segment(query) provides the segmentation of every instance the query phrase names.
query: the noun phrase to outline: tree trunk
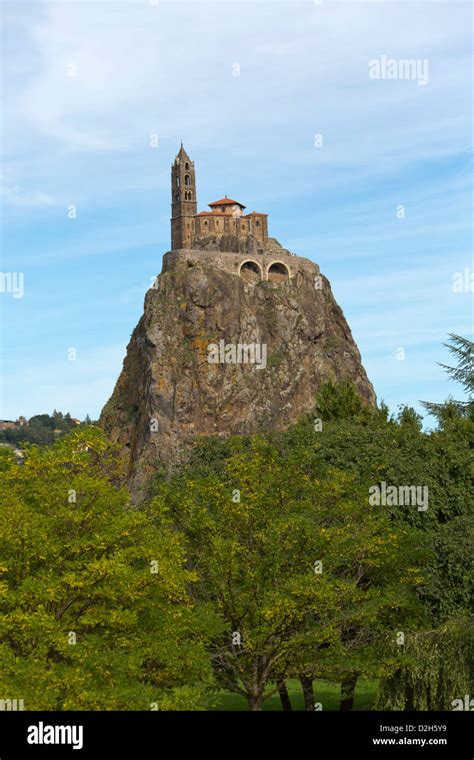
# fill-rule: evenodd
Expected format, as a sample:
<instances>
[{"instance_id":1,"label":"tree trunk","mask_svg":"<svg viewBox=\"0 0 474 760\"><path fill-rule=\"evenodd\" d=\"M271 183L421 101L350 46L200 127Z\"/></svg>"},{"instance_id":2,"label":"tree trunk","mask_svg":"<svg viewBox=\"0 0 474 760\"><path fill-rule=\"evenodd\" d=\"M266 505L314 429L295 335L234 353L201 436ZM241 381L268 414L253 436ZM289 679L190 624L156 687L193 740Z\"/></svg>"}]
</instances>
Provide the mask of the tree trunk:
<instances>
[{"instance_id":1,"label":"tree trunk","mask_svg":"<svg viewBox=\"0 0 474 760\"><path fill-rule=\"evenodd\" d=\"M261 711L263 702L263 694L249 694L247 698L250 711Z\"/></svg>"},{"instance_id":2,"label":"tree trunk","mask_svg":"<svg viewBox=\"0 0 474 760\"><path fill-rule=\"evenodd\" d=\"M278 681L278 690L283 711L292 711L292 707L288 691L286 685L285 681Z\"/></svg>"},{"instance_id":3,"label":"tree trunk","mask_svg":"<svg viewBox=\"0 0 474 760\"><path fill-rule=\"evenodd\" d=\"M356 684L360 673L348 673L342 680L341 685L341 690L340 711L349 711L353 710L354 698Z\"/></svg>"},{"instance_id":4,"label":"tree trunk","mask_svg":"<svg viewBox=\"0 0 474 760\"><path fill-rule=\"evenodd\" d=\"M415 691L412 683L408 683L406 686L405 695L405 702L404 711L416 711L415 702Z\"/></svg>"},{"instance_id":5,"label":"tree trunk","mask_svg":"<svg viewBox=\"0 0 474 760\"><path fill-rule=\"evenodd\" d=\"M311 677L305 676L300 676L299 679L302 687L303 695L304 699L305 711L314 711L314 702L313 681Z\"/></svg>"}]
</instances>

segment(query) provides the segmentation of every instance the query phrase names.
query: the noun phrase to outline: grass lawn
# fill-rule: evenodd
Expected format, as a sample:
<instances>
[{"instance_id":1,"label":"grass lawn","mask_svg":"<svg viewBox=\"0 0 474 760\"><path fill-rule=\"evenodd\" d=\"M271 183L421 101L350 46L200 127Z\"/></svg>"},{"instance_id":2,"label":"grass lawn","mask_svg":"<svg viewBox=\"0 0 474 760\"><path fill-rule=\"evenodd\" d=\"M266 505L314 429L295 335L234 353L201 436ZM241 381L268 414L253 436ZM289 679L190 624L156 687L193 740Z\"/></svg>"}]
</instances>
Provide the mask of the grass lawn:
<instances>
[{"instance_id":1,"label":"grass lawn","mask_svg":"<svg viewBox=\"0 0 474 760\"><path fill-rule=\"evenodd\" d=\"M315 680L314 685L315 701L321 703L323 710L339 710L340 694L340 684L324 680ZM372 708L377 692L377 681L359 679L355 693L354 710L368 710ZM242 696L222 691L218 696L213 709L217 711L244 711L248 710L247 702ZM297 680L289 680L287 684L293 710L303 710L303 699L301 687ZM280 695L276 694L265 701L263 707L263 711L281 711Z\"/></svg>"}]
</instances>

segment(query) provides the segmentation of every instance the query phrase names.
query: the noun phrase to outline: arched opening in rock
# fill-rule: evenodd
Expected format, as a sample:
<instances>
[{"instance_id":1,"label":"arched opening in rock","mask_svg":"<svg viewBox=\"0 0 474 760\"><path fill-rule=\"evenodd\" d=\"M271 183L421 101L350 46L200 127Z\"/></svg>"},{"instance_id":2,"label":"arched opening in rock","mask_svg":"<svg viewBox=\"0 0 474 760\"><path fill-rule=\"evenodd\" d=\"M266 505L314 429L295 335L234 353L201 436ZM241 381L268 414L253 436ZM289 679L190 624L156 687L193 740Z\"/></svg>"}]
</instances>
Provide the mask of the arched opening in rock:
<instances>
[{"instance_id":1,"label":"arched opening in rock","mask_svg":"<svg viewBox=\"0 0 474 760\"><path fill-rule=\"evenodd\" d=\"M280 262L275 262L269 267L268 272L268 280L275 282L281 282L289 277L289 271L286 265Z\"/></svg>"},{"instance_id":2,"label":"arched opening in rock","mask_svg":"<svg viewBox=\"0 0 474 760\"><path fill-rule=\"evenodd\" d=\"M247 281L254 282L260 281L262 277L261 267L254 261L246 261L241 265L239 274L240 273L241 277Z\"/></svg>"}]
</instances>

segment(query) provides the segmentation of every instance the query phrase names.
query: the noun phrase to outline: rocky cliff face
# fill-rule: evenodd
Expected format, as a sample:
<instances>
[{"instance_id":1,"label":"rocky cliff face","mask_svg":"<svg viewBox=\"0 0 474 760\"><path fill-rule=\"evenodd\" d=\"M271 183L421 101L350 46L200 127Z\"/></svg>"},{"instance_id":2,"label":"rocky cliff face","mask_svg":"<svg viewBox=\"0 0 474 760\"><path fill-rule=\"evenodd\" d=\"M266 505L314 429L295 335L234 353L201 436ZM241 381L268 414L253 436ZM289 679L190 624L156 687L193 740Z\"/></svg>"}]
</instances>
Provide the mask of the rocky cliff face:
<instances>
[{"instance_id":1,"label":"rocky cliff face","mask_svg":"<svg viewBox=\"0 0 474 760\"><path fill-rule=\"evenodd\" d=\"M291 256L293 277L279 281L252 281L210 263L208 255L202 259L195 257L187 262L182 256L169 264L146 295L143 315L131 337L122 371L112 395L101 414L101 424L112 439L122 444L131 490L139 494L160 465L172 466L183 460L196 435L243 434L285 428L313 409L315 396L323 381L348 377L355 382L362 398L369 404L375 403L375 395L361 362L360 355L343 314L333 297L329 282L324 277L318 278L319 268L307 260Z\"/></svg>"}]
</instances>

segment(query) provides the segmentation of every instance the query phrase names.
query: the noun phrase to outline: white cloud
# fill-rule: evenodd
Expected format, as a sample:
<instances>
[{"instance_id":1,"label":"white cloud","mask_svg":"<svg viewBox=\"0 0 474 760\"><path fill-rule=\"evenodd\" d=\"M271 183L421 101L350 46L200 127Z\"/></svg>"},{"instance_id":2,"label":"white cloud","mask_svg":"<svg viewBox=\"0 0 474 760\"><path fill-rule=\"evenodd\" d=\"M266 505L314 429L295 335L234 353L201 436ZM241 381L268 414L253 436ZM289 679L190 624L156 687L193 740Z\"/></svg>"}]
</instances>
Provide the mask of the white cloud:
<instances>
[{"instance_id":1,"label":"white cloud","mask_svg":"<svg viewBox=\"0 0 474 760\"><path fill-rule=\"evenodd\" d=\"M459 92L459 74L470 62L458 54L440 62L440 52L457 44L467 52L465 30L451 11L452 3L431 5L428 14L426 2L405 4L393 3L280 3L277 11L274 3L238 3L114 3L113 12L107 3L61 2L41 5L43 12L32 20L26 13L22 19L30 37L30 72L13 85L9 98L13 110L6 113L7 127L20 117L43 139L57 141L75 149L91 151L134 149L138 135L156 125L162 135L174 135L186 127L190 139L199 133L199 141L212 141L231 117L236 134L252 121L252 130L279 130L289 118L292 101L297 100L303 122L325 131L328 143L318 159L323 163L362 162L367 149L378 154L382 164L412 160L422 147L427 155L451 151L461 124L445 108L444 125L430 119L430 112L438 109L440 95L447 105ZM414 82L372 82L367 77L368 58L382 52L431 58L433 72L429 87L419 89ZM298 157L302 135L283 151ZM231 68L234 61L241 65L241 77L233 78ZM397 122L393 117L403 107L403 119ZM358 136L354 145L354 126L358 124Z\"/></svg>"},{"instance_id":2,"label":"white cloud","mask_svg":"<svg viewBox=\"0 0 474 760\"><path fill-rule=\"evenodd\" d=\"M50 206L54 204L54 198L50 194L42 192L31 192L18 185L14 186L2 186L2 198L5 203L13 206L26 207L39 207Z\"/></svg>"}]
</instances>

